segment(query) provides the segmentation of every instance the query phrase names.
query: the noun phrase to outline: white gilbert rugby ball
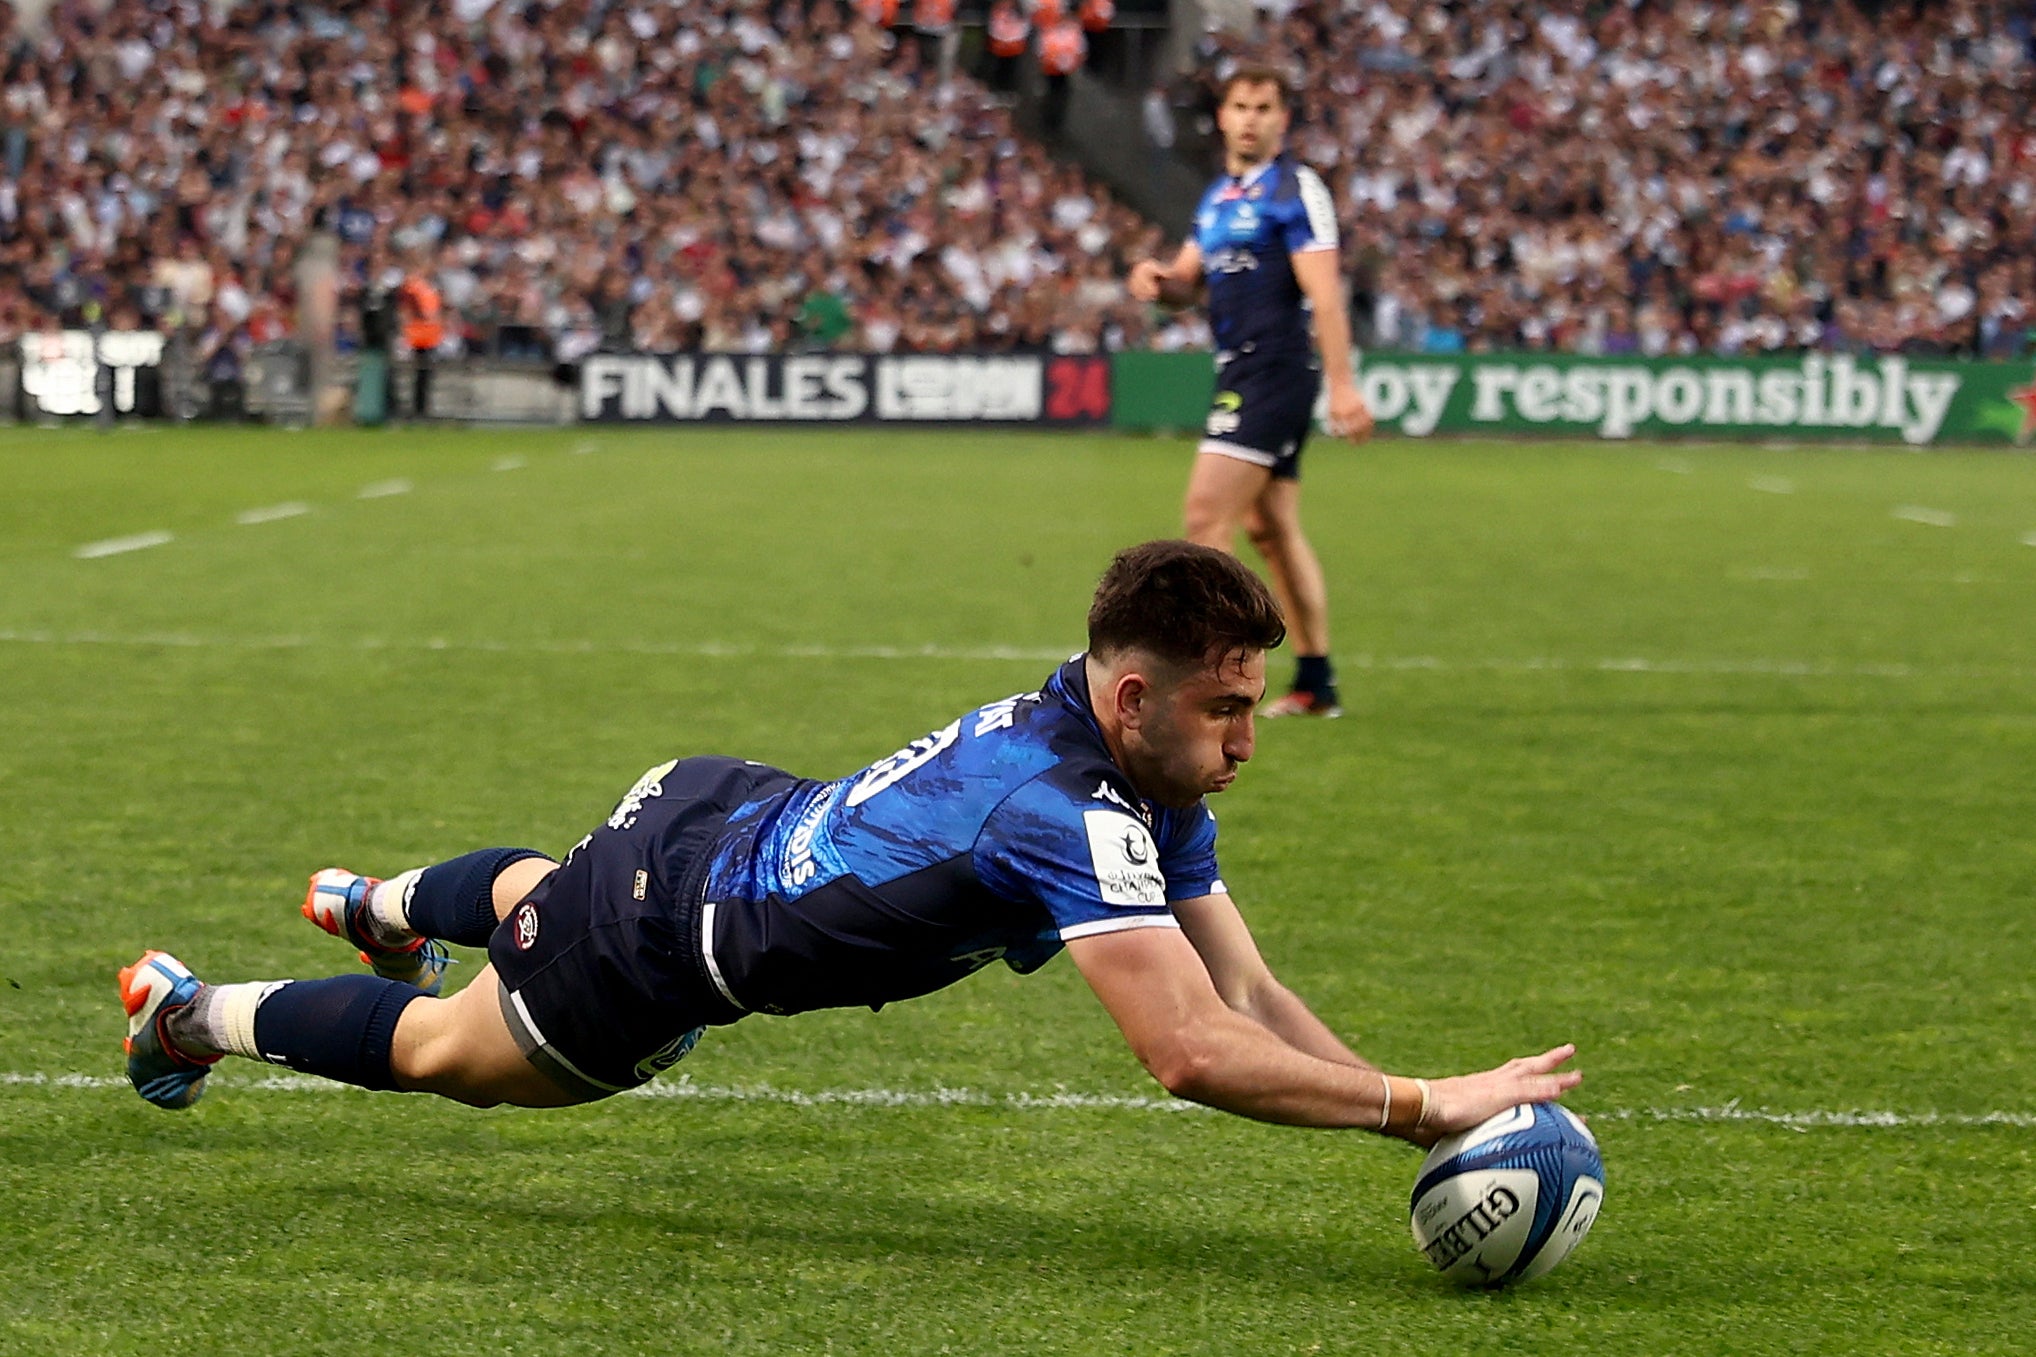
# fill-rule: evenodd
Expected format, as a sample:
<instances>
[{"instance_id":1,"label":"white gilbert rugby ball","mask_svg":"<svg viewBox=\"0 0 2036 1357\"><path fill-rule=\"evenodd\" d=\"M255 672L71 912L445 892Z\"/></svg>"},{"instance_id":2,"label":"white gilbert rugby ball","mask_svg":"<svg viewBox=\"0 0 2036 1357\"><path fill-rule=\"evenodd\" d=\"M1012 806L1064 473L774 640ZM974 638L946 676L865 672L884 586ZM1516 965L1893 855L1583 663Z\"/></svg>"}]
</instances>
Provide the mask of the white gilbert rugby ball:
<instances>
[{"instance_id":1,"label":"white gilbert rugby ball","mask_svg":"<svg viewBox=\"0 0 2036 1357\"><path fill-rule=\"evenodd\" d=\"M1448 1280L1468 1287L1495 1287L1540 1276L1557 1266L1589 1232L1603 1199L1604 1170L1597 1144L1580 1119L1553 1103L1518 1106L1437 1143L1423 1162L1411 1198L1411 1224L1415 1242Z\"/></svg>"}]
</instances>

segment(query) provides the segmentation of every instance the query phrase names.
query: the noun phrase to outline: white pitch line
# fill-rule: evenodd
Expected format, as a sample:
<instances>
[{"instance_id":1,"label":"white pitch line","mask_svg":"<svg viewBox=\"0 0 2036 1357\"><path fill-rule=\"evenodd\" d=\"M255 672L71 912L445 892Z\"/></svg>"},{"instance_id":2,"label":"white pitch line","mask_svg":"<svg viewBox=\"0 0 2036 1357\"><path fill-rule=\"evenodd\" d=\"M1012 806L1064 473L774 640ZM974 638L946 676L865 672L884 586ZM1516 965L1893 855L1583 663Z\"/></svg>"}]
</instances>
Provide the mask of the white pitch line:
<instances>
[{"instance_id":1,"label":"white pitch line","mask_svg":"<svg viewBox=\"0 0 2036 1357\"><path fill-rule=\"evenodd\" d=\"M84 544L74 549L73 556L78 559L97 559L146 549L166 544L174 540L173 533L158 530Z\"/></svg>"},{"instance_id":2,"label":"white pitch line","mask_svg":"<svg viewBox=\"0 0 2036 1357\"><path fill-rule=\"evenodd\" d=\"M310 506L303 502L294 501L245 510L236 515L235 522L243 526L258 525L305 515L310 512Z\"/></svg>"},{"instance_id":3,"label":"white pitch line","mask_svg":"<svg viewBox=\"0 0 2036 1357\"><path fill-rule=\"evenodd\" d=\"M523 469L527 464L526 459L518 455L510 455L499 458L492 464L491 469L496 472L505 472Z\"/></svg>"},{"instance_id":4,"label":"white pitch line","mask_svg":"<svg viewBox=\"0 0 2036 1357\"><path fill-rule=\"evenodd\" d=\"M364 500L402 495L413 491L414 485L409 479L395 478L371 483L361 488L357 493L357 498Z\"/></svg>"},{"instance_id":5,"label":"white pitch line","mask_svg":"<svg viewBox=\"0 0 2036 1357\"><path fill-rule=\"evenodd\" d=\"M1786 478L1773 476L1756 476L1749 479L1748 484L1749 488L1765 493L1784 495L1794 493L1796 487L1794 482Z\"/></svg>"},{"instance_id":6,"label":"white pitch line","mask_svg":"<svg viewBox=\"0 0 2036 1357\"><path fill-rule=\"evenodd\" d=\"M1891 510L1891 516L1896 519L1931 526L1948 528L1956 526L1957 518L1953 512L1914 505L1900 505Z\"/></svg>"},{"instance_id":7,"label":"white pitch line","mask_svg":"<svg viewBox=\"0 0 2036 1357\"><path fill-rule=\"evenodd\" d=\"M1694 473L1694 465L1686 459L1676 457L1664 457L1657 462L1658 469L1672 474L1688 476Z\"/></svg>"},{"instance_id":8,"label":"white pitch line","mask_svg":"<svg viewBox=\"0 0 2036 1357\"><path fill-rule=\"evenodd\" d=\"M2036 530L2031 530L2023 535L2021 539L2022 544L2036 548Z\"/></svg>"},{"instance_id":9,"label":"white pitch line","mask_svg":"<svg viewBox=\"0 0 2036 1357\"><path fill-rule=\"evenodd\" d=\"M968 1107L1036 1111L1076 1110L1206 1114L1214 1109L1170 1097L1052 1091L992 1092L951 1086L920 1090L875 1087L810 1090L788 1089L769 1084L739 1085L704 1084L684 1076L631 1089L617 1096L660 1100L889 1109ZM2036 1128L2036 1112L1993 1111L1983 1113L1899 1112L1864 1110L1774 1110L1729 1104L1713 1107L1589 1109L1584 1113L1592 1122L1727 1123L1767 1125L1796 1129ZM210 1078L214 1087L235 1092L360 1093L352 1086L308 1076L277 1074L250 1076L214 1074ZM0 1072L0 1087L96 1090L128 1090L128 1081L121 1076Z\"/></svg>"},{"instance_id":10,"label":"white pitch line","mask_svg":"<svg viewBox=\"0 0 2036 1357\"><path fill-rule=\"evenodd\" d=\"M1068 658L1069 647L829 645L762 646L715 641L668 643L645 641L601 642L590 640L457 640L445 637L401 638L355 636L337 640L300 635L223 637L174 632L126 634L98 632L0 629L0 644L268 651L317 648L371 652L437 652L489 654L608 655L753 660L759 659L1050 663ZM1636 656L1571 659L1551 656L1451 659L1434 656L1379 656L1360 653L1338 658L1341 668L1378 672L1605 673L1747 677L1918 679L1988 679L2029 677L2032 671L2016 666L1925 666L1896 662L1840 662L1756 657L1741 659L1667 659Z\"/></svg>"}]
</instances>

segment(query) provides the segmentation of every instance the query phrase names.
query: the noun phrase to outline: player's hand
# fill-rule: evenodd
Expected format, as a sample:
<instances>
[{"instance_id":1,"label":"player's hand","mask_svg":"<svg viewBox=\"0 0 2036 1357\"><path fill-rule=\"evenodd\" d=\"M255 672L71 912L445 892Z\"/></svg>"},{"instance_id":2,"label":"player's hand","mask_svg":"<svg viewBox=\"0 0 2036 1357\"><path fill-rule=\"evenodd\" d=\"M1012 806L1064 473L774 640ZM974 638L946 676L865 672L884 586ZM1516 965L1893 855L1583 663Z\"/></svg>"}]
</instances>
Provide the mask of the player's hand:
<instances>
[{"instance_id":1,"label":"player's hand","mask_svg":"<svg viewBox=\"0 0 2036 1357\"><path fill-rule=\"evenodd\" d=\"M1334 436L1345 438L1353 442L1363 442L1373 434L1374 420L1368 404L1354 383L1340 382L1331 385L1325 421L1325 429Z\"/></svg>"},{"instance_id":2,"label":"player's hand","mask_svg":"<svg viewBox=\"0 0 2036 1357\"><path fill-rule=\"evenodd\" d=\"M1559 1070L1576 1052L1574 1045L1564 1044L1541 1054L1514 1059L1490 1071L1430 1081L1431 1102L1427 1124L1407 1137L1425 1149L1446 1135L1472 1128L1504 1110L1522 1104L1554 1101L1576 1086L1582 1079L1580 1072Z\"/></svg>"},{"instance_id":3,"label":"player's hand","mask_svg":"<svg viewBox=\"0 0 2036 1357\"><path fill-rule=\"evenodd\" d=\"M1127 278L1127 291L1136 300L1149 303L1158 302L1161 298L1162 287L1167 275L1163 266L1156 261L1148 258L1139 260L1133 264Z\"/></svg>"}]
</instances>

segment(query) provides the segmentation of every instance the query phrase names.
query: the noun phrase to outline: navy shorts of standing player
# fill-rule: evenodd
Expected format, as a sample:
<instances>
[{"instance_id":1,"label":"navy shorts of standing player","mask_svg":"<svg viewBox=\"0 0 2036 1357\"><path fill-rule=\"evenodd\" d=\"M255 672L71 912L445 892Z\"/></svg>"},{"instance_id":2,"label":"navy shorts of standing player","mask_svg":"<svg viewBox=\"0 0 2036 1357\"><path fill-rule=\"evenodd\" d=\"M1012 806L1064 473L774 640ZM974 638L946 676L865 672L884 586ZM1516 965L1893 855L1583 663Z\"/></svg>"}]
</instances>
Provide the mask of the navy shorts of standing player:
<instances>
[{"instance_id":1,"label":"navy shorts of standing player","mask_svg":"<svg viewBox=\"0 0 2036 1357\"><path fill-rule=\"evenodd\" d=\"M1475 1074L1430 1080L1388 1075L1356 1054L1269 971L1217 867L1217 825L1205 799L1228 788L1251 755L1268 651L1283 639L1283 618L1263 581L1229 555L1184 541L1157 541L1119 553L1099 583L1088 618L1088 646L1030 690L987 703L847 776L821 781L733 757L668 759L645 772L560 862L529 849L489 848L381 880L336 868L314 874L302 912L361 952L374 971L313 980L204 984L172 955L152 950L121 972L129 1077L145 1100L172 1109L195 1103L214 1064L229 1054L373 1089L432 1093L472 1105L561 1106L631 1090L687 1056L708 1030L735 1022L837 1006L879 1007L945 987L996 961L1028 974L1065 951L1147 1069L1173 1094L1262 1121L1375 1130L1423 1145L1520 1103L1554 1100L1577 1083L1568 1044ZM488 962L459 991L439 998L447 942L487 949Z\"/></svg>"},{"instance_id":2,"label":"navy shorts of standing player","mask_svg":"<svg viewBox=\"0 0 2036 1357\"><path fill-rule=\"evenodd\" d=\"M1184 535L1229 552L1242 530L1259 553L1287 618L1298 661L1293 688L1261 715L1341 715L1330 651L1327 582L1300 518L1300 459L1326 374L1328 431L1358 442L1370 436L1373 418L1355 382L1334 206L1320 177L1281 152L1290 118L1286 78L1270 67L1243 66L1225 80L1217 112L1227 171L1208 188L1197 209L1193 232L1169 265L1148 258L1134 263L1126 283L1135 299L1185 305L1204 296L1216 346L1216 389L1184 503Z\"/></svg>"}]
</instances>

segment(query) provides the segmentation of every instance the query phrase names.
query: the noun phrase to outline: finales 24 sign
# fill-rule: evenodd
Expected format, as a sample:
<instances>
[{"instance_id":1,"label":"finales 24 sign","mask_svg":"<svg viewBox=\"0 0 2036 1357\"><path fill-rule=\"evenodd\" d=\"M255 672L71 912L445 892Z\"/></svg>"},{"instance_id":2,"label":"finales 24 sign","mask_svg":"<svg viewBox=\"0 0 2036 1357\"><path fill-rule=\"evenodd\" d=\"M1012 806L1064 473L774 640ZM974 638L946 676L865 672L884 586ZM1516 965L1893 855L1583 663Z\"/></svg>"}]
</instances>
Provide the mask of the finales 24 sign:
<instances>
[{"instance_id":1,"label":"finales 24 sign","mask_svg":"<svg viewBox=\"0 0 2036 1357\"><path fill-rule=\"evenodd\" d=\"M1090 355L659 355L589 355L580 366L580 414L589 421L725 422L906 422L1085 425L1106 423L1110 415L1110 360Z\"/></svg>"}]
</instances>

